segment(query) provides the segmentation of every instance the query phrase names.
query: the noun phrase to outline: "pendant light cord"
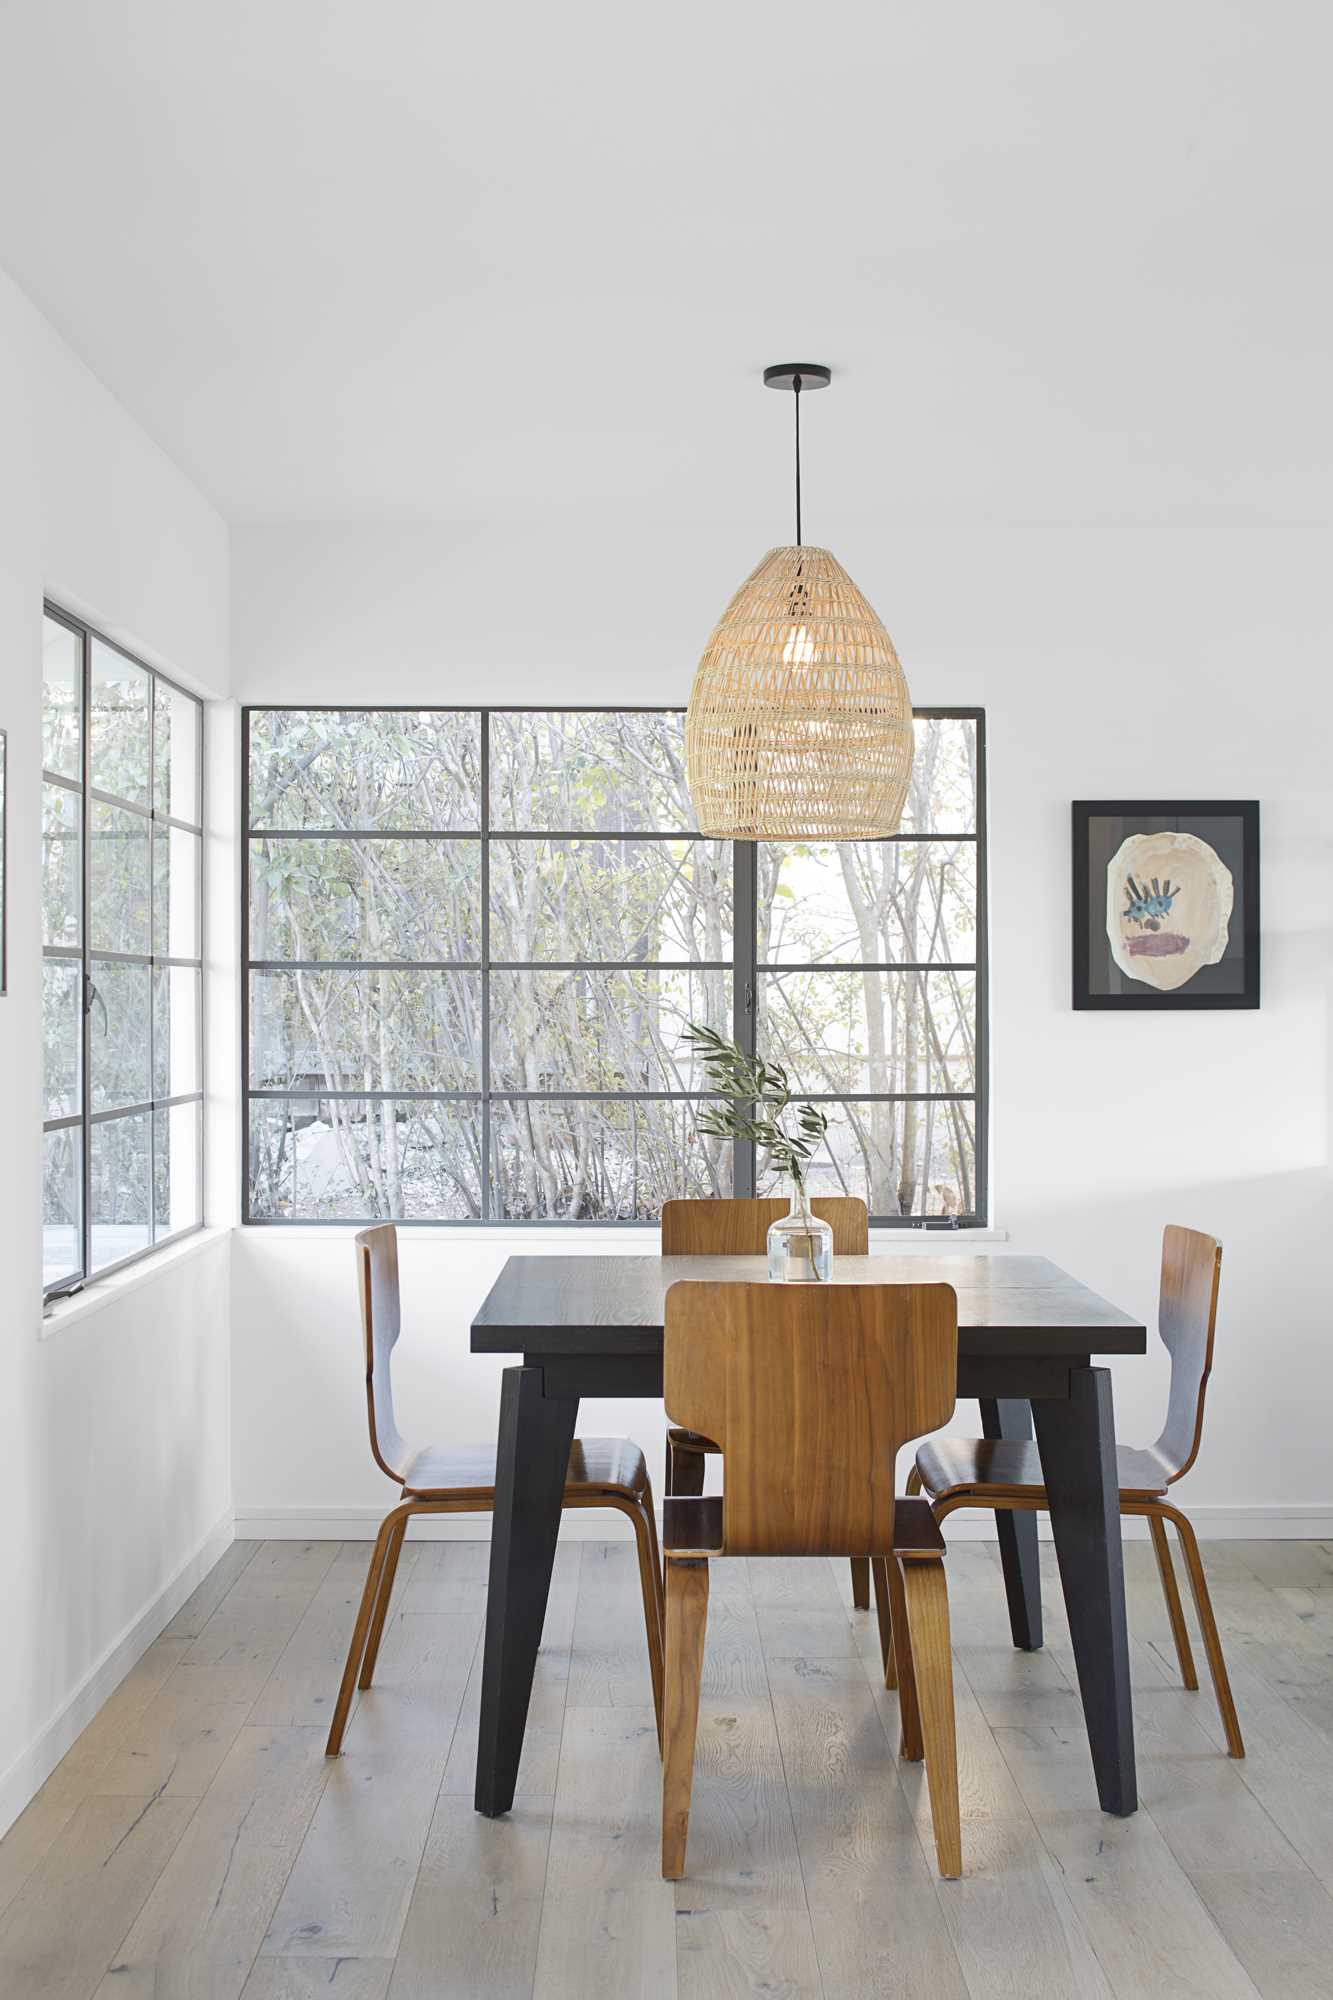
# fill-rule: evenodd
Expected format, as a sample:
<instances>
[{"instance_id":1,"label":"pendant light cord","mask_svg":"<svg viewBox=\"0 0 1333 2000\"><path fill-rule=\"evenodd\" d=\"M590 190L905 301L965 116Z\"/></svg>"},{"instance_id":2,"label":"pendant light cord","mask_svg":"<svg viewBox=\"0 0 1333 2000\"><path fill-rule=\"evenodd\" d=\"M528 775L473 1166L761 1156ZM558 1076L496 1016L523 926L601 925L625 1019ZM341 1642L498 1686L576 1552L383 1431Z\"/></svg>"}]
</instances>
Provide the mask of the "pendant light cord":
<instances>
[{"instance_id":1,"label":"pendant light cord","mask_svg":"<svg viewBox=\"0 0 1333 2000\"><path fill-rule=\"evenodd\" d=\"M795 489L796 511L796 545L802 547L801 490L800 427L800 398L802 386L802 377L797 373L793 379L795 411Z\"/></svg>"}]
</instances>

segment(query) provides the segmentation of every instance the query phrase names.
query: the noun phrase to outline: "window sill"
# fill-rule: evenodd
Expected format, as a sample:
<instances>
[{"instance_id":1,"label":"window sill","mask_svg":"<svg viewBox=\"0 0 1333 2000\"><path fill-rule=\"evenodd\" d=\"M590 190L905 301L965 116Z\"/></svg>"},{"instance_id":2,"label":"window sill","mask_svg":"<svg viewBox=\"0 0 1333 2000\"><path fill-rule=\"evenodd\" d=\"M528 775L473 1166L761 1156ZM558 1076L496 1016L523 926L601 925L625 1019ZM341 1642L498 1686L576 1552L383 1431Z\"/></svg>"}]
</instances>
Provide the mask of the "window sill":
<instances>
[{"instance_id":1,"label":"window sill","mask_svg":"<svg viewBox=\"0 0 1333 2000\"><path fill-rule=\"evenodd\" d=\"M504 1246L506 1255L566 1249L573 1255L581 1245L588 1251L656 1255L659 1231L654 1223L599 1225L591 1222L579 1225L505 1224L408 1224L400 1227L400 1241ZM950 1245L1007 1244L1010 1233L998 1228L920 1229L872 1228L870 1232L872 1254L891 1254L901 1251L938 1251ZM332 1223L239 1224L241 1232L252 1241L297 1243L309 1247L312 1242L350 1242L366 1224Z\"/></svg>"},{"instance_id":2,"label":"window sill","mask_svg":"<svg viewBox=\"0 0 1333 2000\"><path fill-rule=\"evenodd\" d=\"M43 1315L40 1326L40 1338L48 1338L158 1280L163 1274L205 1252L231 1233L227 1227L212 1226L202 1228L111 1276L93 1281L72 1297L55 1301Z\"/></svg>"}]
</instances>

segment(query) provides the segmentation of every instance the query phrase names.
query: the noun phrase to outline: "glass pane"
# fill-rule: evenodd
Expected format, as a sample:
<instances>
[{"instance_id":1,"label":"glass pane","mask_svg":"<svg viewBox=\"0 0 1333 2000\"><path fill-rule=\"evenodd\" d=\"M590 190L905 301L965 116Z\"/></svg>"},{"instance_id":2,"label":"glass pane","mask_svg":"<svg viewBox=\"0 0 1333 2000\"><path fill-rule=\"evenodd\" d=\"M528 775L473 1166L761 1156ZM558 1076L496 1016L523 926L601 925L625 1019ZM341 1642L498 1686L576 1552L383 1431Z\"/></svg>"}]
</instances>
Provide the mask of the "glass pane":
<instances>
[{"instance_id":1,"label":"glass pane","mask_svg":"<svg viewBox=\"0 0 1333 2000\"><path fill-rule=\"evenodd\" d=\"M910 1091L972 1091L975 1087L975 972L906 973L871 971L765 973L758 980L758 1052L786 1068L796 1091L839 1094Z\"/></svg>"},{"instance_id":2,"label":"glass pane","mask_svg":"<svg viewBox=\"0 0 1333 2000\"><path fill-rule=\"evenodd\" d=\"M477 841L276 839L251 841L250 949L252 959L476 960L480 953L480 846Z\"/></svg>"},{"instance_id":3,"label":"glass pane","mask_svg":"<svg viewBox=\"0 0 1333 2000\"><path fill-rule=\"evenodd\" d=\"M732 1193L733 1148L730 1143L698 1134L696 1105L687 1102L517 1101L496 1100L491 1111L492 1161L498 1215L511 1220L656 1220L664 1200L679 1196L718 1196Z\"/></svg>"},{"instance_id":4,"label":"glass pane","mask_svg":"<svg viewBox=\"0 0 1333 2000\"><path fill-rule=\"evenodd\" d=\"M81 1219L82 1137L78 1128L66 1128L43 1135L43 1286L47 1287L81 1273Z\"/></svg>"},{"instance_id":5,"label":"glass pane","mask_svg":"<svg viewBox=\"0 0 1333 2000\"><path fill-rule=\"evenodd\" d=\"M977 724L970 718L933 719L918 717L915 722L915 747L913 768L900 829L904 832L957 833L976 831Z\"/></svg>"},{"instance_id":6,"label":"glass pane","mask_svg":"<svg viewBox=\"0 0 1333 2000\"><path fill-rule=\"evenodd\" d=\"M202 1218L199 1163L200 1104L196 1102L172 1106L154 1113L154 1241L197 1227Z\"/></svg>"},{"instance_id":7,"label":"glass pane","mask_svg":"<svg viewBox=\"0 0 1333 2000\"><path fill-rule=\"evenodd\" d=\"M895 841L761 845L758 853L757 948L759 963L963 962L976 960L976 842L919 842Z\"/></svg>"},{"instance_id":8,"label":"glass pane","mask_svg":"<svg viewBox=\"0 0 1333 2000\"><path fill-rule=\"evenodd\" d=\"M517 1090L696 1091L705 1088L705 1077L683 1032L692 1021L732 1033L732 977L723 972L645 970L618 972L496 972L490 977L492 1087Z\"/></svg>"},{"instance_id":9,"label":"glass pane","mask_svg":"<svg viewBox=\"0 0 1333 2000\"><path fill-rule=\"evenodd\" d=\"M81 708L82 636L46 616L43 620L43 692L42 703L43 767L75 780L81 780Z\"/></svg>"},{"instance_id":10,"label":"glass pane","mask_svg":"<svg viewBox=\"0 0 1333 2000\"><path fill-rule=\"evenodd\" d=\"M154 804L157 810L178 819L199 823L199 756L200 704L193 698L159 679L154 682Z\"/></svg>"},{"instance_id":11,"label":"glass pane","mask_svg":"<svg viewBox=\"0 0 1333 2000\"><path fill-rule=\"evenodd\" d=\"M151 972L149 966L96 960L92 962L93 999L89 1022L90 1108L95 1112L148 1101L151 1095L150 1034Z\"/></svg>"},{"instance_id":12,"label":"glass pane","mask_svg":"<svg viewBox=\"0 0 1333 2000\"><path fill-rule=\"evenodd\" d=\"M150 950L150 820L138 813L95 800L90 805L90 920L92 948L148 954Z\"/></svg>"},{"instance_id":13,"label":"glass pane","mask_svg":"<svg viewBox=\"0 0 1333 2000\"><path fill-rule=\"evenodd\" d=\"M886 1102L828 1106L830 1121L826 1152L812 1163L808 1183L813 1194L851 1193L865 1200L872 1216L973 1216L975 1212L975 1103L969 1099L920 1103ZM762 1195L780 1192L780 1177L765 1156L757 1162L757 1192Z\"/></svg>"},{"instance_id":14,"label":"glass pane","mask_svg":"<svg viewBox=\"0 0 1333 2000\"><path fill-rule=\"evenodd\" d=\"M153 826L153 915L154 951L160 956L195 958L200 955L199 925L199 884L202 844L200 837L176 827L158 823Z\"/></svg>"},{"instance_id":15,"label":"glass pane","mask_svg":"<svg viewBox=\"0 0 1333 2000\"><path fill-rule=\"evenodd\" d=\"M490 722L490 817L494 829L621 832L689 830L697 824L689 798L684 769L684 710L661 713L615 713L599 712L495 713Z\"/></svg>"},{"instance_id":16,"label":"glass pane","mask_svg":"<svg viewBox=\"0 0 1333 2000\"><path fill-rule=\"evenodd\" d=\"M312 1099L252 1102L249 1138L250 1215L255 1219L411 1219L466 1220L480 1217L481 1110L477 1102Z\"/></svg>"},{"instance_id":17,"label":"glass pane","mask_svg":"<svg viewBox=\"0 0 1333 2000\"><path fill-rule=\"evenodd\" d=\"M495 841L490 848L491 958L498 960L731 960L733 854L729 842L615 840L595 837L562 841Z\"/></svg>"},{"instance_id":18,"label":"glass pane","mask_svg":"<svg viewBox=\"0 0 1333 2000\"><path fill-rule=\"evenodd\" d=\"M480 825L480 717L476 712L259 710L250 713L249 823L252 827L445 830L474 828Z\"/></svg>"},{"instance_id":19,"label":"glass pane","mask_svg":"<svg viewBox=\"0 0 1333 2000\"><path fill-rule=\"evenodd\" d=\"M251 1085L257 1090L479 1090L481 1082L481 994L479 973L435 972L268 972L251 974Z\"/></svg>"},{"instance_id":20,"label":"glass pane","mask_svg":"<svg viewBox=\"0 0 1333 2000\"><path fill-rule=\"evenodd\" d=\"M42 786L43 841L42 852L43 943L48 945L77 946L80 940L80 845L81 797L67 788L47 783Z\"/></svg>"},{"instance_id":21,"label":"glass pane","mask_svg":"<svg viewBox=\"0 0 1333 2000\"><path fill-rule=\"evenodd\" d=\"M157 1099L188 1094L200 1088L199 1063L199 973L191 967L157 967L153 974L153 1097Z\"/></svg>"},{"instance_id":22,"label":"glass pane","mask_svg":"<svg viewBox=\"0 0 1333 2000\"><path fill-rule=\"evenodd\" d=\"M150 1124L151 1112L94 1123L90 1128L90 1271L94 1272L146 1248L150 1240Z\"/></svg>"},{"instance_id":23,"label":"glass pane","mask_svg":"<svg viewBox=\"0 0 1333 2000\"><path fill-rule=\"evenodd\" d=\"M93 787L148 806L149 801L151 675L144 669L96 638L91 641L90 733L90 776Z\"/></svg>"},{"instance_id":24,"label":"glass pane","mask_svg":"<svg viewBox=\"0 0 1333 2000\"><path fill-rule=\"evenodd\" d=\"M46 960L43 964L43 1117L50 1118L72 1115L80 1110L81 1031L82 1017L80 1003L82 976L78 963L60 960Z\"/></svg>"}]
</instances>

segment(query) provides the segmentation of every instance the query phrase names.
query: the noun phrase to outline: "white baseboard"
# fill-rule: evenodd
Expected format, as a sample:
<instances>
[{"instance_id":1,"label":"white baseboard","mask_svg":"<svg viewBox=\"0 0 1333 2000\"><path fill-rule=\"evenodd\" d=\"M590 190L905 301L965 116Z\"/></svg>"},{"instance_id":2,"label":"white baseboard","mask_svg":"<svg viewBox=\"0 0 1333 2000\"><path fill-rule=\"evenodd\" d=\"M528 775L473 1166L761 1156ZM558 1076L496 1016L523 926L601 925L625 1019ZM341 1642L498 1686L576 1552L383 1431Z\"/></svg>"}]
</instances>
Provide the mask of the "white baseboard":
<instances>
[{"instance_id":1,"label":"white baseboard","mask_svg":"<svg viewBox=\"0 0 1333 2000\"><path fill-rule=\"evenodd\" d=\"M1333 1539L1333 1503L1324 1506L1194 1507L1184 1507L1201 1540ZM333 1540L373 1540L385 1511L368 1508L236 1508L236 1535L248 1539ZM563 1516L560 1539L570 1541L604 1541L627 1538L633 1533L624 1517L613 1511L577 1510ZM424 1517L410 1526L410 1537L435 1540L490 1540L490 1515L483 1514ZM994 1539L994 1516L978 1510L961 1510L949 1517L947 1535L956 1540ZM1149 1535L1146 1520L1127 1517L1124 1523L1125 1538L1140 1539ZM1049 1517L1037 1516L1040 1537L1050 1539Z\"/></svg>"},{"instance_id":2,"label":"white baseboard","mask_svg":"<svg viewBox=\"0 0 1333 2000\"><path fill-rule=\"evenodd\" d=\"M229 1508L149 1603L121 1630L28 1746L0 1777L0 1835L13 1823L99 1709L234 1540L233 1514Z\"/></svg>"}]
</instances>

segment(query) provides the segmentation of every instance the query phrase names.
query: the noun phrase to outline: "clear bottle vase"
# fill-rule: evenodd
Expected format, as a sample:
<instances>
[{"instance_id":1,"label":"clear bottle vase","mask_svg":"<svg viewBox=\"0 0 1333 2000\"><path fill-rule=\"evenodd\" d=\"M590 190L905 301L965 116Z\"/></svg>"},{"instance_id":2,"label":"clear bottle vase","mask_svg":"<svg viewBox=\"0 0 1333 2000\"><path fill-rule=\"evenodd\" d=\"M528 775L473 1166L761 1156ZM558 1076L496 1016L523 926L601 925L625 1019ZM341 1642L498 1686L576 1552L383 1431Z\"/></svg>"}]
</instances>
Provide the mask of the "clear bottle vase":
<instances>
[{"instance_id":1,"label":"clear bottle vase","mask_svg":"<svg viewBox=\"0 0 1333 2000\"><path fill-rule=\"evenodd\" d=\"M771 1282L818 1282L830 1279L832 1263L832 1230L829 1224L814 1215L801 1189L792 1185L788 1213L771 1224L767 1237L768 1273Z\"/></svg>"}]
</instances>

